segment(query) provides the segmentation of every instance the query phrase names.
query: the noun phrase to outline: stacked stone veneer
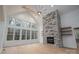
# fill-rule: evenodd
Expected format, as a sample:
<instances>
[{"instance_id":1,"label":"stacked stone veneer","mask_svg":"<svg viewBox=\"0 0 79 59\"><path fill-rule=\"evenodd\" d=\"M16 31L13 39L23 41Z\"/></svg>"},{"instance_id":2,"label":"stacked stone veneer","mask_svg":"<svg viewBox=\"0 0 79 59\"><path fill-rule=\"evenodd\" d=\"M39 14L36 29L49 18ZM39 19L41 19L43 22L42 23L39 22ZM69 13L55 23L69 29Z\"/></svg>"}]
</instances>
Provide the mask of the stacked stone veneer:
<instances>
[{"instance_id":1,"label":"stacked stone veneer","mask_svg":"<svg viewBox=\"0 0 79 59\"><path fill-rule=\"evenodd\" d=\"M51 12L43 17L43 37L44 43L47 43L47 37L54 37L54 42L56 47L62 47L61 33L60 24L60 20L57 9L56 11Z\"/></svg>"}]
</instances>

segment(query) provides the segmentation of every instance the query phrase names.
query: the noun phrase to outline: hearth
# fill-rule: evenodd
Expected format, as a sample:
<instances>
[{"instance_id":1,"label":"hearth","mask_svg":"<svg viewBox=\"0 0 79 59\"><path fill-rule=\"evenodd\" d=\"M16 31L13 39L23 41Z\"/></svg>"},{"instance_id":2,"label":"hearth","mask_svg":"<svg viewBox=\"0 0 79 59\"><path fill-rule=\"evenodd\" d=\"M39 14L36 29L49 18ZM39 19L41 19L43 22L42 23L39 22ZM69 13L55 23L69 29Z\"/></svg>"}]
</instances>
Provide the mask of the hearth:
<instances>
[{"instance_id":1,"label":"hearth","mask_svg":"<svg viewBox=\"0 0 79 59\"><path fill-rule=\"evenodd\" d=\"M47 43L54 44L54 37L47 37Z\"/></svg>"}]
</instances>

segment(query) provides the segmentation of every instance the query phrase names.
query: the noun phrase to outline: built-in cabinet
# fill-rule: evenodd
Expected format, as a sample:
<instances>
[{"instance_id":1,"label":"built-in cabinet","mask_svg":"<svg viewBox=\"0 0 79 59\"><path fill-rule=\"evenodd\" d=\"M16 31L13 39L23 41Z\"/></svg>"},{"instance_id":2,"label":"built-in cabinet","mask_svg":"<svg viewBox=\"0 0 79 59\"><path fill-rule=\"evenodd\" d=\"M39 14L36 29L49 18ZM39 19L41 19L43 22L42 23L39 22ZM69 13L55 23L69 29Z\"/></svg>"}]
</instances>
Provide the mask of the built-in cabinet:
<instances>
[{"instance_id":1,"label":"built-in cabinet","mask_svg":"<svg viewBox=\"0 0 79 59\"><path fill-rule=\"evenodd\" d=\"M78 49L79 47L79 27L78 27L74 28L75 35L74 33L75 37L77 46Z\"/></svg>"},{"instance_id":2,"label":"built-in cabinet","mask_svg":"<svg viewBox=\"0 0 79 59\"><path fill-rule=\"evenodd\" d=\"M73 27L62 27L61 30L63 43L63 47L70 48L77 48L77 41L78 43L77 39L77 35L75 34L79 33L75 31L77 30Z\"/></svg>"}]
</instances>

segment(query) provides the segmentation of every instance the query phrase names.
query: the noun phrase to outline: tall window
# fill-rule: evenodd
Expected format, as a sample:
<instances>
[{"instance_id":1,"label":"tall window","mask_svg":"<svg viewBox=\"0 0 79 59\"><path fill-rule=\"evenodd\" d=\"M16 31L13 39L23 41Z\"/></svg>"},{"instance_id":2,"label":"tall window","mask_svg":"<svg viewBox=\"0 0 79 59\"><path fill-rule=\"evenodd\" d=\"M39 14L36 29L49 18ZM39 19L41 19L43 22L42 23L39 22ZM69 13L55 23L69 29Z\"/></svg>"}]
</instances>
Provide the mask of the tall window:
<instances>
[{"instance_id":1,"label":"tall window","mask_svg":"<svg viewBox=\"0 0 79 59\"><path fill-rule=\"evenodd\" d=\"M37 34L38 36L38 31L35 31L35 39L39 38L38 37Z\"/></svg>"},{"instance_id":2,"label":"tall window","mask_svg":"<svg viewBox=\"0 0 79 59\"><path fill-rule=\"evenodd\" d=\"M20 29L15 29L15 40L19 40L20 38Z\"/></svg>"},{"instance_id":3,"label":"tall window","mask_svg":"<svg viewBox=\"0 0 79 59\"><path fill-rule=\"evenodd\" d=\"M27 30L27 40L31 39L30 38L30 30Z\"/></svg>"},{"instance_id":4,"label":"tall window","mask_svg":"<svg viewBox=\"0 0 79 59\"><path fill-rule=\"evenodd\" d=\"M7 41L17 40L21 40L19 39L24 40L28 40L37 39L38 37L37 38L38 33L37 35L38 29L37 28L37 24L27 21L18 19L14 17L9 17L8 21L9 19L8 26L8 30L7 37Z\"/></svg>"},{"instance_id":5,"label":"tall window","mask_svg":"<svg viewBox=\"0 0 79 59\"><path fill-rule=\"evenodd\" d=\"M34 36L34 31L32 31L32 39L34 39L35 35Z\"/></svg>"},{"instance_id":6,"label":"tall window","mask_svg":"<svg viewBox=\"0 0 79 59\"><path fill-rule=\"evenodd\" d=\"M32 39L37 39L37 34L38 36L37 32L38 31L32 31Z\"/></svg>"},{"instance_id":7,"label":"tall window","mask_svg":"<svg viewBox=\"0 0 79 59\"><path fill-rule=\"evenodd\" d=\"M14 29L12 28L8 28L7 40L9 40L7 41L13 40L13 35Z\"/></svg>"},{"instance_id":8,"label":"tall window","mask_svg":"<svg viewBox=\"0 0 79 59\"><path fill-rule=\"evenodd\" d=\"M26 37L27 33L26 35L26 30L23 29L22 32L22 40L25 40L27 36Z\"/></svg>"}]
</instances>

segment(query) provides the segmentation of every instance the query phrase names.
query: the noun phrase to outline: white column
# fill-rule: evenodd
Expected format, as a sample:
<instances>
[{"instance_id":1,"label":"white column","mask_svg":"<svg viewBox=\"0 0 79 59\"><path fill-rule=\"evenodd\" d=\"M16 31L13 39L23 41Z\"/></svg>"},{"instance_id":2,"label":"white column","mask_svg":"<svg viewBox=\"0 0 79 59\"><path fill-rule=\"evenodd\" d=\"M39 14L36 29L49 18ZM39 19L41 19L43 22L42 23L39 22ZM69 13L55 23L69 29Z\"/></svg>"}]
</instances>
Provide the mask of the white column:
<instances>
[{"instance_id":1,"label":"white column","mask_svg":"<svg viewBox=\"0 0 79 59\"><path fill-rule=\"evenodd\" d=\"M3 10L4 22L3 31L2 36L1 47L1 51L2 53L3 49L7 36L6 38L7 32L7 21L6 12L6 8L7 7L3 6Z\"/></svg>"},{"instance_id":2,"label":"white column","mask_svg":"<svg viewBox=\"0 0 79 59\"><path fill-rule=\"evenodd\" d=\"M44 42L43 37L43 22L42 15L40 15L39 17L38 15L39 21L39 29L38 32L39 30L38 36L41 44L42 43L43 44L44 43L43 40Z\"/></svg>"}]
</instances>

